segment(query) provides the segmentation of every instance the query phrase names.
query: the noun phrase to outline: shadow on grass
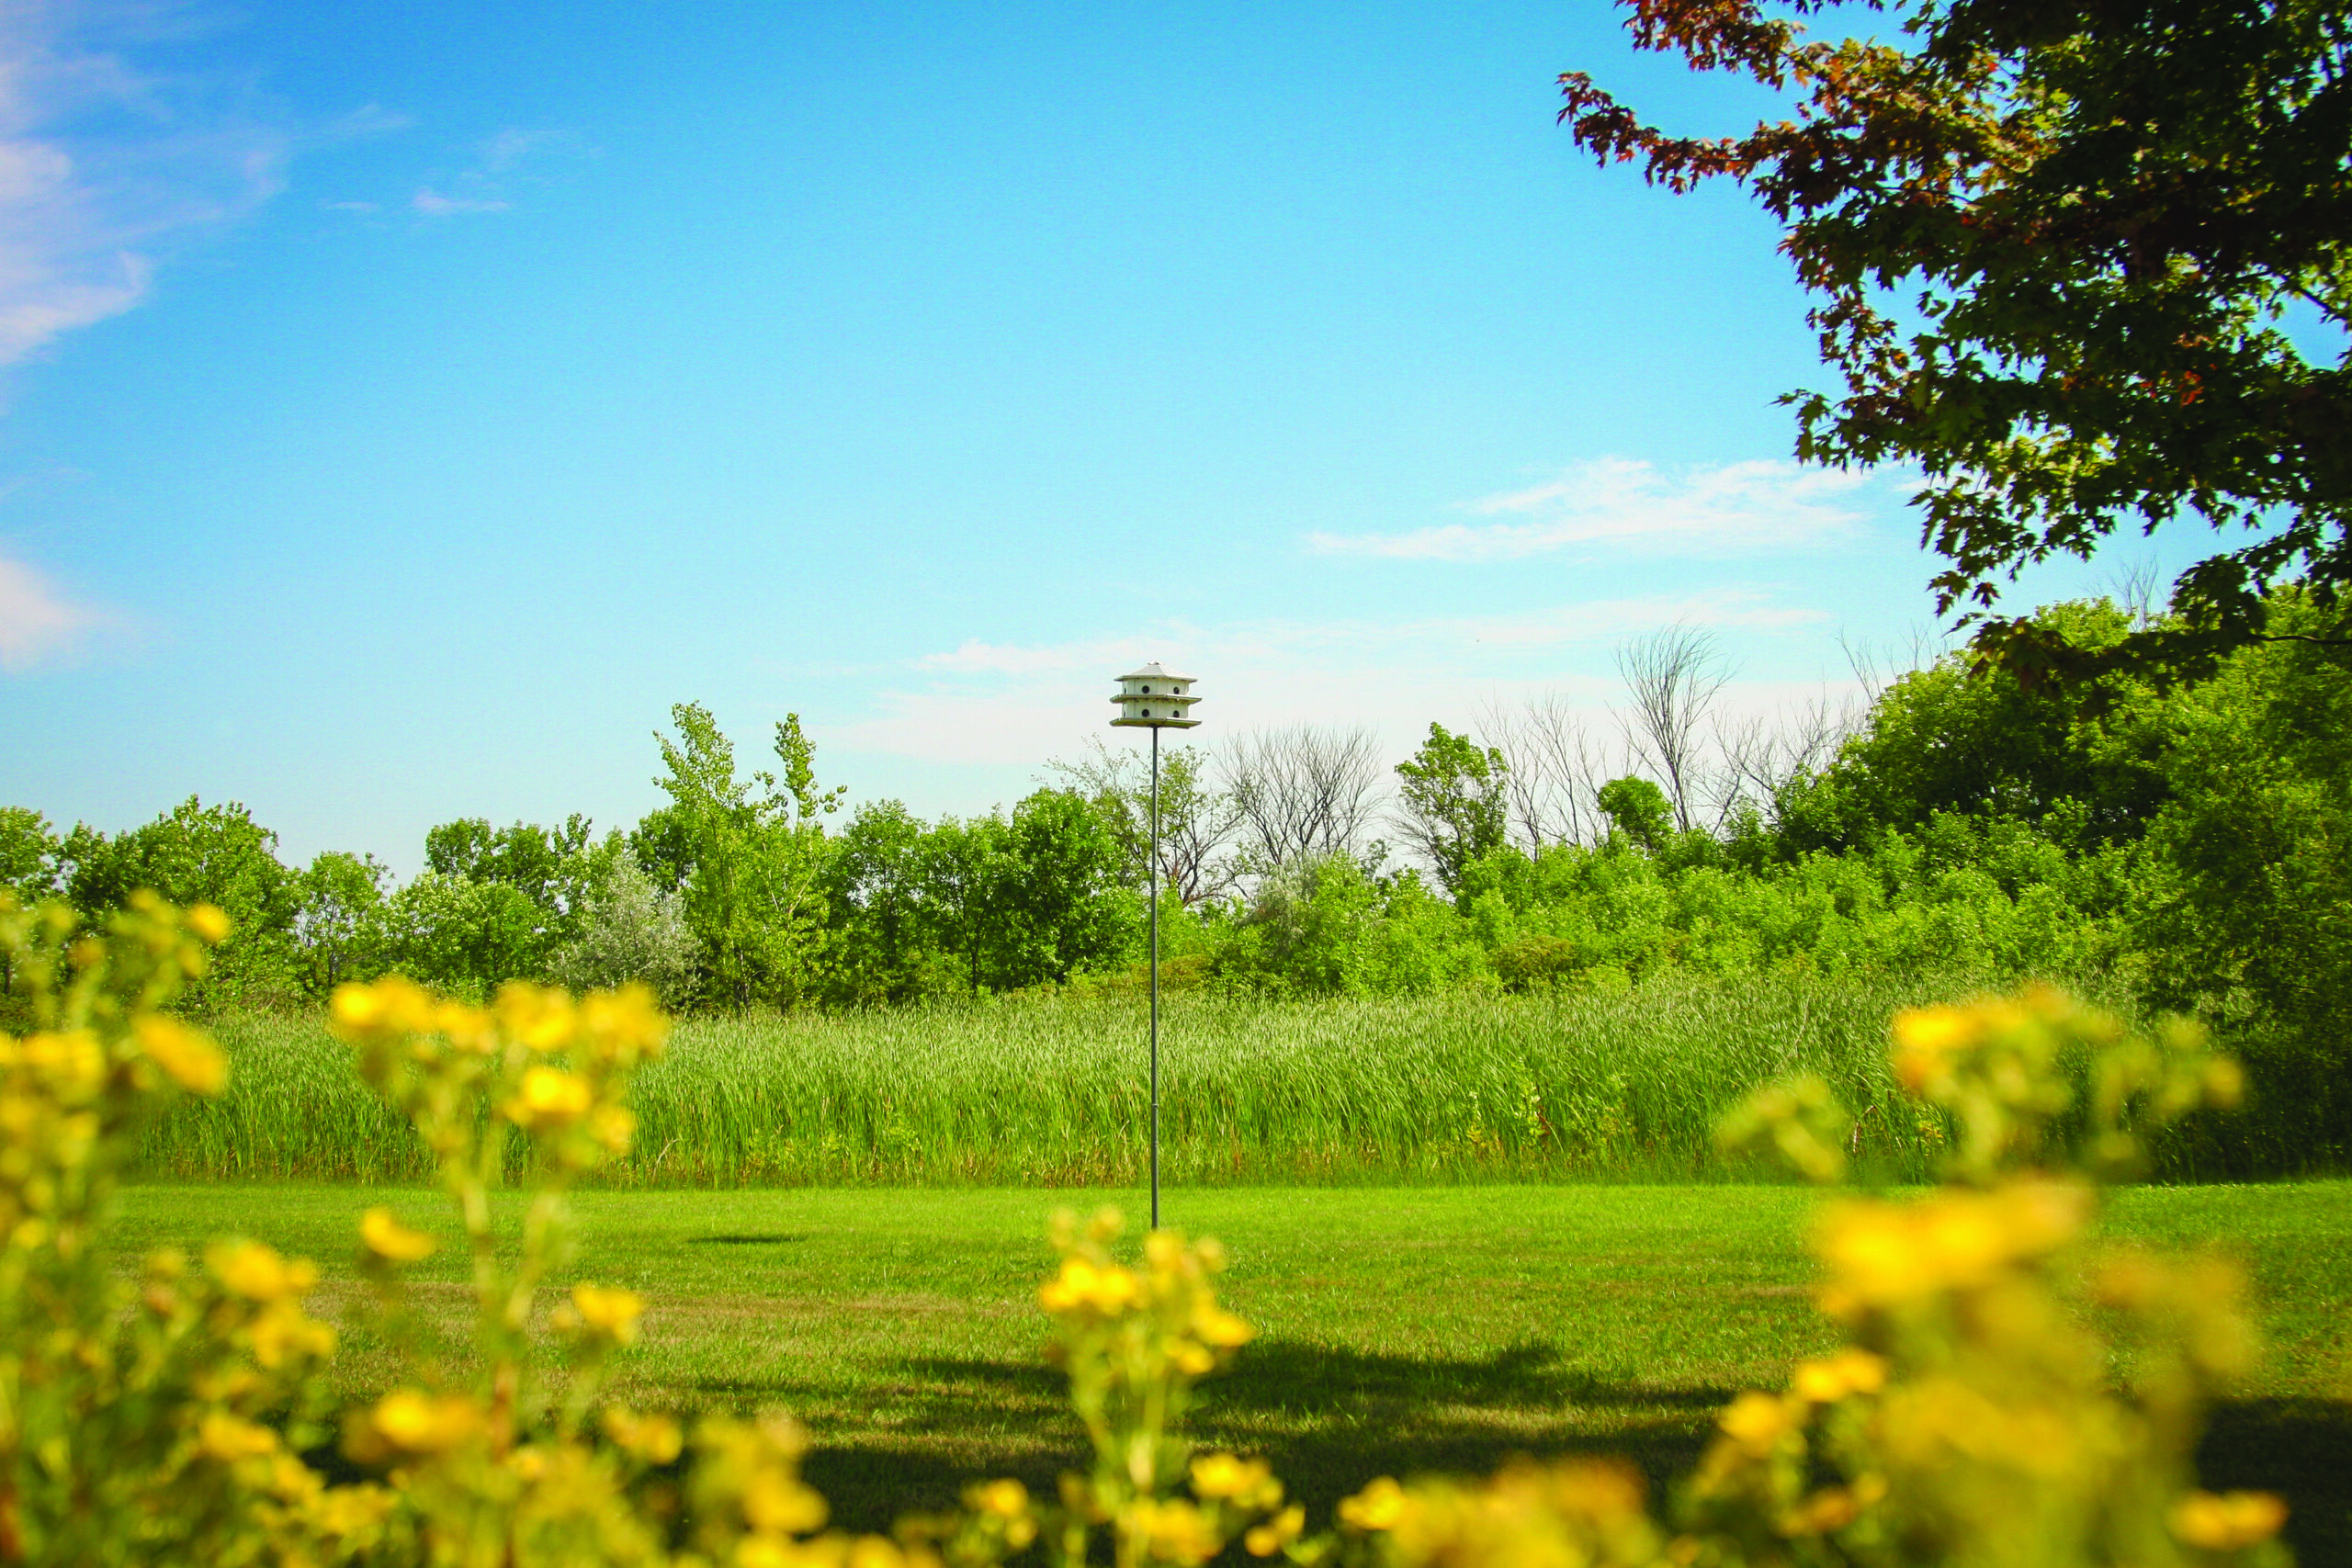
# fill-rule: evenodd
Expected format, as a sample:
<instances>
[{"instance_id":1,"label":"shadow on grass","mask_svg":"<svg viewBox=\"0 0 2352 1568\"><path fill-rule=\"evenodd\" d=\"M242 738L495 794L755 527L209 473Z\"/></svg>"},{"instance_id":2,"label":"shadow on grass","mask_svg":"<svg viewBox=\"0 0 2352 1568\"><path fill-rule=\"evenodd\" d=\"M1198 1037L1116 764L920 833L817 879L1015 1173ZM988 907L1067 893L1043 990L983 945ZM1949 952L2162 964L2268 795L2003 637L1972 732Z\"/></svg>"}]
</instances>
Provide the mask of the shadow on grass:
<instances>
[{"instance_id":1,"label":"shadow on grass","mask_svg":"<svg viewBox=\"0 0 2352 1568\"><path fill-rule=\"evenodd\" d=\"M2214 1410L2198 1454L2200 1483L2214 1491L2244 1488L2280 1492L2291 1508L2285 1534L2304 1568L2352 1562L2352 1406L2341 1402L2307 1398L2225 1401Z\"/></svg>"},{"instance_id":2,"label":"shadow on grass","mask_svg":"<svg viewBox=\"0 0 2352 1568\"><path fill-rule=\"evenodd\" d=\"M687 1237L688 1245L738 1247L782 1245L804 1242L811 1238L806 1234L727 1234Z\"/></svg>"},{"instance_id":3,"label":"shadow on grass","mask_svg":"<svg viewBox=\"0 0 2352 1568\"><path fill-rule=\"evenodd\" d=\"M1657 1490L1695 1462L1714 1413L1731 1395L1726 1389L1647 1385L1619 1369L1566 1364L1559 1347L1540 1341L1475 1357L1396 1355L1272 1340L1250 1347L1230 1371L1203 1384L1189 1427L1199 1444L1264 1455L1315 1518L1327 1520L1335 1503L1378 1474L1488 1472L1514 1455L1615 1454L1634 1462ZM853 1529L883 1529L898 1514L951 1506L966 1481L1006 1473L1049 1495L1058 1472L1086 1463L1083 1438L1069 1407L1063 1375L1032 1361L915 1357L891 1364L865 1391L876 1420L864 1430L831 1426L809 1458L809 1479L833 1501L837 1521ZM698 1379L694 1391L709 1403L743 1408L772 1403L812 1408L822 1393L785 1372L765 1379Z\"/></svg>"}]
</instances>

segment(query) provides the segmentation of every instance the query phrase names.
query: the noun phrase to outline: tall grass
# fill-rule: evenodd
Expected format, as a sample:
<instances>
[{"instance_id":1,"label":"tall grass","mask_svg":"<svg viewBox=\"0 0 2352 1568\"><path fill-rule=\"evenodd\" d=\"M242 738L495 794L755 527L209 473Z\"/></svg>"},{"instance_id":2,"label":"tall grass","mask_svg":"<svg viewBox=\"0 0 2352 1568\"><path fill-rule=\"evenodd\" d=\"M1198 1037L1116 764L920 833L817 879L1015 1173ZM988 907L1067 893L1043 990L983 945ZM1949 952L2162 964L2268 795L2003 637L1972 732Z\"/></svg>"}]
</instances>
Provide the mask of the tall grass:
<instances>
[{"instance_id":1,"label":"tall grass","mask_svg":"<svg viewBox=\"0 0 2352 1568\"><path fill-rule=\"evenodd\" d=\"M1892 1177L1915 1178L1930 1170L1941 1128L1903 1100L1886 1073L1884 1034L1893 1010L1966 989L1956 984L1746 978L1651 984L1619 996L1509 997L1459 993L1401 999L1260 1002L1187 994L1167 998L1163 1035L1163 1171L1176 1183L1726 1179L1739 1177L1712 1149L1712 1127L1752 1088L1793 1071L1821 1073L1860 1114L1858 1150ZM1143 1179L1147 1104L1143 1011L1132 999L1070 999L765 1020L687 1020L637 1087L638 1148L605 1178L617 1184L1126 1184ZM246 1018L219 1028L234 1066L225 1097L179 1105L145 1139L141 1167L148 1175L392 1180L423 1179L431 1167L413 1135L355 1077L345 1051L316 1020Z\"/></svg>"}]
</instances>

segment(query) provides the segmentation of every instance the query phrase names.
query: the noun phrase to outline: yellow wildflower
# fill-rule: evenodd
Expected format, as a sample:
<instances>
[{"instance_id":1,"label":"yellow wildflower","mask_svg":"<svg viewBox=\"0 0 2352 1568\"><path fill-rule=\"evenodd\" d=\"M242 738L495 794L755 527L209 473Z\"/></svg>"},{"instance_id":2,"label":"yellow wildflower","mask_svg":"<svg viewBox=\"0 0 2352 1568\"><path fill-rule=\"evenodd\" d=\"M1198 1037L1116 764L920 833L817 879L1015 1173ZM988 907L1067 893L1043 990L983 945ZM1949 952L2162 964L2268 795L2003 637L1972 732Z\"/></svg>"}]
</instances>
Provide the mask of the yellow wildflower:
<instances>
[{"instance_id":1,"label":"yellow wildflower","mask_svg":"<svg viewBox=\"0 0 2352 1568\"><path fill-rule=\"evenodd\" d=\"M361 1223L361 1235L367 1248L391 1262L403 1263L420 1260L435 1250L438 1242L431 1235L404 1225L388 1206L378 1205L367 1210Z\"/></svg>"},{"instance_id":2,"label":"yellow wildflower","mask_svg":"<svg viewBox=\"0 0 2352 1568\"><path fill-rule=\"evenodd\" d=\"M188 928L208 943L216 945L228 939L233 923L222 909L209 903L198 903L187 910L186 919Z\"/></svg>"},{"instance_id":3,"label":"yellow wildflower","mask_svg":"<svg viewBox=\"0 0 2352 1568\"><path fill-rule=\"evenodd\" d=\"M608 1153L616 1156L627 1153L633 1140L637 1122L632 1111L622 1106L605 1106L595 1111L588 1121L588 1132L593 1140Z\"/></svg>"},{"instance_id":4,"label":"yellow wildflower","mask_svg":"<svg viewBox=\"0 0 2352 1568\"><path fill-rule=\"evenodd\" d=\"M603 1413L600 1423L606 1435L618 1446L637 1458L653 1464L665 1464L675 1459L683 1445L683 1433L675 1420L663 1415L639 1416L622 1408L610 1408Z\"/></svg>"},{"instance_id":5,"label":"yellow wildflower","mask_svg":"<svg viewBox=\"0 0 2352 1568\"><path fill-rule=\"evenodd\" d=\"M1341 1500L1336 1512L1341 1523L1356 1530L1371 1532L1392 1530L1405 1516L1408 1500L1397 1481L1385 1476L1375 1479L1354 1495Z\"/></svg>"},{"instance_id":6,"label":"yellow wildflower","mask_svg":"<svg viewBox=\"0 0 2352 1568\"><path fill-rule=\"evenodd\" d=\"M1098 1268L1083 1258L1066 1258L1057 1277L1040 1289L1040 1302L1049 1311L1061 1312L1083 1305L1105 1315L1116 1315L1135 1304L1140 1292L1133 1273L1120 1267Z\"/></svg>"},{"instance_id":7,"label":"yellow wildflower","mask_svg":"<svg viewBox=\"0 0 2352 1568\"><path fill-rule=\"evenodd\" d=\"M203 1034L170 1018L147 1013L137 1020L133 1031L141 1050L178 1085L188 1091L208 1096L217 1094L226 1082L229 1068L227 1059L218 1046Z\"/></svg>"},{"instance_id":8,"label":"yellow wildflower","mask_svg":"<svg viewBox=\"0 0 2352 1568\"><path fill-rule=\"evenodd\" d=\"M1215 1452L1192 1461L1190 1467L1191 1486L1197 1496L1205 1500L1238 1497L1252 1492L1272 1478L1269 1465L1262 1460L1245 1461L1229 1453Z\"/></svg>"},{"instance_id":9,"label":"yellow wildflower","mask_svg":"<svg viewBox=\"0 0 2352 1568\"><path fill-rule=\"evenodd\" d=\"M1906 1089L1917 1094L1928 1080L1940 1073L1952 1052L1972 1043L1978 1031L1977 1020L1969 1012L1955 1007L1945 1005L1900 1011L1894 1020L1893 1032L1896 1044L1894 1064L1896 1074Z\"/></svg>"},{"instance_id":10,"label":"yellow wildflower","mask_svg":"<svg viewBox=\"0 0 2352 1568\"><path fill-rule=\"evenodd\" d=\"M575 1286L571 1294L571 1304L587 1325L621 1345L634 1343L645 1303L639 1295L622 1287L602 1288L589 1282Z\"/></svg>"},{"instance_id":11,"label":"yellow wildflower","mask_svg":"<svg viewBox=\"0 0 2352 1568\"><path fill-rule=\"evenodd\" d=\"M376 1433L399 1449L421 1455L443 1451L464 1442L480 1426L480 1413L470 1400L460 1394L435 1398L415 1389L398 1389L382 1397L369 1419Z\"/></svg>"},{"instance_id":12,"label":"yellow wildflower","mask_svg":"<svg viewBox=\"0 0 2352 1568\"><path fill-rule=\"evenodd\" d=\"M755 1529L785 1533L804 1533L823 1528L829 1509L823 1497L782 1469L763 1466L752 1476L740 1499L744 1517Z\"/></svg>"},{"instance_id":13,"label":"yellow wildflower","mask_svg":"<svg viewBox=\"0 0 2352 1568\"><path fill-rule=\"evenodd\" d=\"M1305 1526L1305 1509L1295 1503L1266 1523L1250 1529L1244 1536L1244 1546L1253 1556L1270 1557L1300 1536Z\"/></svg>"},{"instance_id":14,"label":"yellow wildflower","mask_svg":"<svg viewBox=\"0 0 2352 1568\"><path fill-rule=\"evenodd\" d=\"M277 1436L268 1428L218 1409L205 1415L198 1427L198 1444L205 1455L217 1461L227 1462L270 1454L277 1448Z\"/></svg>"},{"instance_id":15,"label":"yellow wildflower","mask_svg":"<svg viewBox=\"0 0 2352 1568\"><path fill-rule=\"evenodd\" d=\"M1192 1316L1191 1328L1193 1334L1204 1344L1218 1348L1234 1348L1247 1343L1255 1337L1255 1332L1246 1321L1235 1314L1218 1308L1211 1298L1204 1296L1197 1304Z\"/></svg>"},{"instance_id":16,"label":"yellow wildflower","mask_svg":"<svg viewBox=\"0 0 2352 1568\"><path fill-rule=\"evenodd\" d=\"M978 1511L1009 1518L1026 1515L1030 1506L1030 1498L1024 1485L1017 1480L1006 1478L976 1484L966 1490L967 1506Z\"/></svg>"},{"instance_id":17,"label":"yellow wildflower","mask_svg":"<svg viewBox=\"0 0 2352 1568\"><path fill-rule=\"evenodd\" d=\"M2188 1544L2211 1551L2234 1551L2269 1539L2278 1532L2287 1517L2287 1506L2281 1498L2267 1493L2239 1491L2218 1495L2197 1490L2182 1497L2172 1506L2169 1522L2176 1536Z\"/></svg>"},{"instance_id":18,"label":"yellow wildflower","mask_svg":"<svg viewBox=\"0 0 2352 1568\"><path fill-rule=\"evenodd\" d=\"M593 1102L593 1091L587 1081L571 1073L553 1067L533 1066L524 1073L519 1092L502 1108L502 1113L525 1130L565 1126L578 1121L589 1111Z\"/></svg>"},{"instance_id":19,"label":"yellow wildflower","mask_svg":"<svg viewBox=\"0 0 2352 1568\"><path fill-rule=\"evenodd\" d=\"M1768 1457L1782 1437L1794 1429L1796 1423L1787 1403L1779 1397L1753 1391L1740 1394L1718 1417L1717 1426L1741 1450L1755 1458Z\"/></svg>"},{"instance_id":20,"label":"yellow wildflower","mask_svg":"<svg viewBox=\"0 0 2352 1568\"><path fill-rule=\"evenodd\" d=\"M268 1302L306 1293L317 1283L317 1268L306 1259L288 1260L263 1243L248 1242L216 1245L208 1255L208 1265L214 1276L232 1293L255 1302Z\"/></svg>"},{"instance_id":21,"label":"yellow wildflower","mask_svg":"<svg viewBox=\"0 0 2352 1568\"><path fill-rule=\"evenodd\" d=\"M1796 1393L1814 1404L1832 1404L1853 1393L1869 1393L1879 1392L1885 1384L1888 1367L1882 1358L1857 1348L1847 1348L1827 1358L1800 1363L1792 1381Z\"/></svg>"}]
</instances>

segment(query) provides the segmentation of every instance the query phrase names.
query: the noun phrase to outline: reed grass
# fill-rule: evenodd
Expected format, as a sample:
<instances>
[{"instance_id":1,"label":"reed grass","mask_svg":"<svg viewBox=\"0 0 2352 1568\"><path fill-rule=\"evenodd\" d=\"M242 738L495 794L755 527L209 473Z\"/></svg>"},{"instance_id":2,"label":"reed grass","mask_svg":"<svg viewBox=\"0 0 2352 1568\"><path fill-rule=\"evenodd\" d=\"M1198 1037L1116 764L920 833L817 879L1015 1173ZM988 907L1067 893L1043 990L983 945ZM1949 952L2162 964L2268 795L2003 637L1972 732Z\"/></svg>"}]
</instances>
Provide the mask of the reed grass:
<instances>
[{"instance_id":1,"label":"reed grass","mask_svg":"<svg viewBox=\"0 0 2352 1568\"><path fill-rule=\"evenodd\" d=\"M1931 1169L1941 1128L1900 1098L1885 1068L1884 1034L1893 1010L1966 990L1962 984L1794 978L1653 983L1623 994L1519 997L1456 992L1419 998L1272 1002L1189 993L1168 998L1163 1017L1163 1172L1184 1184L1738 1179L1760 1173L1726 1164L1712 1145L1713 1123L1749 1089L1794 1071L1821 1073L1861 1115L1857 1150L1892 1179L1918 1179ZM1065 998L804 1017L684 1020L667 1056L639 1076L637 1150L603 1178L612 1185L1124 1185L1143 1179L1148 1099L1144 1014L1134 999ZM414 1181L431 1174L424 1149L353 1074L345 1051L315 1018L247 1017L217 1028L234 1066L225 1096L177 1105L144 1139L139 1168L147 1176Z\"/></svg>"}]
</instances>

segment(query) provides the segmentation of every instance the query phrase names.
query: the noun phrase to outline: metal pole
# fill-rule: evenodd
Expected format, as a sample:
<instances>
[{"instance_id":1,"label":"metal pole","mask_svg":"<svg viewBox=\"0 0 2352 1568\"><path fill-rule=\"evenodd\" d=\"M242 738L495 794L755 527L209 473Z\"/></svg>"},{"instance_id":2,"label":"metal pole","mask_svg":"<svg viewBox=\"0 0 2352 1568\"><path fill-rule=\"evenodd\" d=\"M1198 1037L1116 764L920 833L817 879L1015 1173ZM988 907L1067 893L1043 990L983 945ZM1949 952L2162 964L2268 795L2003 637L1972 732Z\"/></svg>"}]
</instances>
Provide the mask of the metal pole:
<instances>
[{"instance_id":1,"label":"metal pole","mask_svg":"<svg viewBox=\"0 0 2352 1568\"><path fill-rule=\"evenodd\" d=\"M1150 1115L1150 1225L1155 1232L1160 1227L1159 1164L1159 930L1157 890L1159 768L1157 726L1151 728L1151 778L1150 845L1148 876L1149 908Z\"/></svg>"}]
</instances>

